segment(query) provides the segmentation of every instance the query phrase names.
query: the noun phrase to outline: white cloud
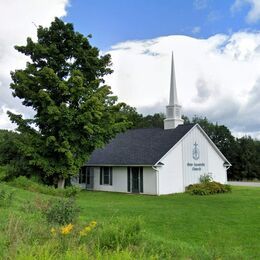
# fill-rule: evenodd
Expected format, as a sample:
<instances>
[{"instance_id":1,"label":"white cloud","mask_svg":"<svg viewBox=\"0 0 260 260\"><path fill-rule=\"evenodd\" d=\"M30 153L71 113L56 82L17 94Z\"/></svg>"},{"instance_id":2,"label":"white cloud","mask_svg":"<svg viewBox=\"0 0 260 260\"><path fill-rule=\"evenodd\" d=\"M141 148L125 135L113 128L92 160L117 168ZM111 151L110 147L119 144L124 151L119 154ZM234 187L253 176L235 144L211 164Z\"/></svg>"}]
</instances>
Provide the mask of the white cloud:
<instances>
[{"instance_id":1,"label":"white cloud","mask_svg":"<svg viewBox=\"0 0 260 260\"><path fill-rule=\"evenodd\" d=\"M231 7L231 11L234 13L240 10L244 5L248 4L250 5L250 9L246 17L246 21L249 23L255 23L259 21L260 21L260 1L258 0L236 0L234 4Z\"/></svg>"},{"instance_id":2,"label":"white cloud","mask_svg":"<svg viewBox=\"0 0 260 260\"><path fill-rule=\"evenodd\" d=\"M232 128L235 133L249 133L255 136L260 136L260 108L257 101L260 100L260 70L260 33L251 33L239 32L230 36L224 35L216 35L207 39L199 39L183 36L174 36L160 37L155 39L139 41L130 41L117 44L111 48L114 73L106 80L121 100L137 107L139 111L149 113L164 112L164 106L168 103L170 68L170 55L172 50L174 51L178 91L178 95L185 113L191 116L195 114L206 116L210 119L227 125ZM14 5L14 1L0 1L0 8L1 12L0 23L0 128L15 128L10 123L6 115L7 109L21 113L27 116L31 114L31 110L25 108L18 99L13 98L9 89L10 79L10 71L24 66L25 58L13 49L14 45L24 44L27 36L35 37L36 31L34 24L48 26L55 16L61 17L66 14L67 0L16 0Z\"/></svg>"},{"instance_id":3,"label":"white cloud","mask_svg":"<svg viewBox=\"0 0 260 260\"><path fill-rule=\"evenodd\" d=\"M24 67L26 58L15 50L14 49L14 45L24 45L28 36L35 38L36 36L36 25L48 26L55 16L60 17L66 15L66 7L68 4L68 0L16 0L14 1L0 1L0 48L0 128L13 128L5 113L9 109L21 112L28 115L32 113L31 110L24 108L19 100L12 97L9 87L11 81L10 76L10 71Z\"/></svg>"},{"instance_id":4,"label":"white cloud","mask_svg":"<svg viewBox=\"0 0 260 260\"><path fill-rule=\"evenodd\" d=\"M211 10L207 16L208 23L209 22L216 22L216 21L221 19L221 15L219 11L213 10L212 12Z\"/></svg>"},{"instance_id":5,"label":"white cloud","mask_svg":"<svg viewBox=\"0 0 260 260\"><path fill-rule=\"evenodd\" d=\"M195 26L194 28L193 26L192 33L193 34L197 34L201 32L201 27L197 26Z\"/></svg>"},{"instance_id":6,"label":"white cloud","mask_svg":"<svg viewBox=\"0 0 260 260\"><path fill-rule=\"evenodd\" d=\"M4 106L3 105L0 109L0 129L7 129L14 130L16 127L16 125L11 123L8 117L7 113L8 109ZM11 111L9 108L10 111L14 113L19 113L15 110L11 109Z\"/></svg>"},{"instance_id":7,"label":"white cloud","mask_svg":"<svg viewBox=\"0 0 260 260\"><path fill-rule=\"evenodd\" d=\"M194 0L193 3L194 8L197 10L201 10L207 8L208 2L207 4L208 0Z\"/></svg>"},{"instance_id":8,"label":"white cloud","mask_svg":"<svg viewBox=\"0 0 260 260\"><path fill-rule=\"evenodd\" d=\"M177 80L178 95L185 114L191 116L195 114L205 116L212 120L230 126L234 133L253 133L254 137L260 134L260 108L257 101L260 100L260 53L260 33L252 33L240 32L232 35L216 35L207 39L200 39L184 36L167 36L149 40L124 42L113 46L109 52L112 56L114 73L107 78L107 83L111 85L114 92L119 96L120 100L138 108L139 111L152 113L157 112L164 112L164 107L168 102L171 51L174 51Z\"/></svg>"}]
</instances>

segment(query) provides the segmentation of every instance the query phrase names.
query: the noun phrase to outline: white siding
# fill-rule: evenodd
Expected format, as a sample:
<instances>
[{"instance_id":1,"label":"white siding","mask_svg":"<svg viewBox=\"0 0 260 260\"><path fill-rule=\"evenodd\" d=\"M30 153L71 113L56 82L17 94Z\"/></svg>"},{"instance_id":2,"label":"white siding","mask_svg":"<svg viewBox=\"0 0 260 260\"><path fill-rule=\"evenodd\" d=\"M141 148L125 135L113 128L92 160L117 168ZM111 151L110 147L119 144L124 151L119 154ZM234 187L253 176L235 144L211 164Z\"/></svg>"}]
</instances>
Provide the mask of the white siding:
<instances>
[{"instance_id":1,"label":"white siding","mask_svg":"<svg viewBox=\"0 0 260 260\"><path fill-rule=\"evenodd\" d=\"M128 192L127 189L127 167L112 167L113 177L112 185L100 185L100 168L95 166L94 171L94 186L93 190L107 191L118 192ZM146 194L156 194L156 172L151 168L153 167L143 167L143 193Z\"/></svg>"},{"instance_id":2,"label":"white siding","mask_svg":"<svg viewBox=\"0 0 260 260\"><path fill-rule=\"evenodd\" d=\"M182 141L183 153L183 172L184 188L190 184L198 183L200 175L211 173L214 181L218 181L222 183L226 183L226 170L224 166L223 167L224 162L223 158L218 154L211 144L199 129L198 127L194 127L187 135ZM198 160L193 159L193 155L192 153L194 146L195 142L197 143L200 155Z\"/></svg>"},{"instance_id":3,"label":"white siding","mask_svg":"<svg viewBox=\"0 0 260 260\"><path fill-rule=\"evenodd\" d=\"M215 151L212 146L208 146L208 155L210 159L209 160L208 169L210 173L212 173L213 180L214 180L223 184L226 183L227 183L227 171L226 169L223 165L224 161L223 160Z\"/></svg>"},{"instance_id":4,"label":"white siding","mask_svg":"<svg viewBox=\"0 0 260 260\"><path fill-rule=\"evenodd\" d=\"M94 170L94 190L106 191L119 192L127 192L127 168L125 167L114 167L112 168L113 176L112 185L100 185L100 169L99 167L95 167Z\"/></svg>"},{"instance_id":5,"label":"white siding","mask_svg":"<svg viewBox=\"0 0 260 260\"><path fill-rule=\"evenodd\" d=\"M143 167L143 193L146 194L151 194L155 195L157 194L156 177L156 171L151 168L153 167Z\"/></svg>"},{"instance_id":6,"label":"white siding","mask_svg":"<svg viewBox=\"0 0 260 260\"><path fill-rule=\"evenodd\" d=\"M227 183L227 176L226 169L223 165L225 160L220 156L212 145L203 134L198 127L194 127L179 143L164 155L160 161L165 165L158 167L159 175L159 194L167 194L181 192L185 192L185 187L190 184L199 183L199 179L201 175L211 173L214 180L223 183ZM193 157L193 151L195 142L198 146L199 152L199 159L195 160Z\"/></svg>"},{"instance_id":7,"label":"white siding","mask_svg":"<svg viewBox=\"0 0 260 260\"><path fill-rule=\"evenodd\" d=\"M190 131L182 141L183 153L183 182L184 186L183 189L190 184L199 183L199 177L203 174L208 173L208 147L210 144L201 132L196 126L195 128L194 128ZM195 141L198 145L198 147L200 155L198 160L194 160L192 152L194 147ZM204 164L204 166L196 166L203 164Z\"/></svg>"},{"instance_id":8,"label":"white siding","mask_svg":"<svg viewBox=\"0 0 260 260\"><path fill-rule=\"evenodd\" d=\"M162 194L167 194L174 193L183 192L183 187L182 166L182 145L180 142L175 148L171 150L160 160L164 165L160 167L158 167L159 173L159 195Z\"/></svg>"}]
</instances>

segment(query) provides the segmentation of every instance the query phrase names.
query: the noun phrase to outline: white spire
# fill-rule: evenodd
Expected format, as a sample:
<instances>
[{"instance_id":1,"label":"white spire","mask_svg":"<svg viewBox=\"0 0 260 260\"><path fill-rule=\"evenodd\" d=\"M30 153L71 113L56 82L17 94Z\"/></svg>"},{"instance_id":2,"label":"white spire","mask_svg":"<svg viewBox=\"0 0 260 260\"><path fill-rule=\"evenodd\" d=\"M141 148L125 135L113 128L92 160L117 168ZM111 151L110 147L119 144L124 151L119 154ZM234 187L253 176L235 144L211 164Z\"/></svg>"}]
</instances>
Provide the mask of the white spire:
<instances>
[{"instance_id":1,"label":"white spire","mask_svg":"<svg viewBox=\"0 0 260 260\"><path fill-rule=\"evenodd\" d=\"M183 121L181 117L182 116L181 111L181 107L178 103L177 90L176 85L176 81L174 63L173 53L172 51L171 70L170 87L170 91L169 104L170 105L166 106L166 118L164 121L164 129L173 129L177 127L178 125L183 124Z\"/></svg>"},{"instance_id":2,"label":"white spire","mask_svg":"<svg viewBox=\"0 0 260 260\"><path fill-rule=\"evenodd\" d=\"M176 80L174 64L174 60L173 51L172 53L171 67L171 71L170 88L170 92L169 105L174 105L178 104L178 100L176 86Z\"/></svg>"}]
</instances>

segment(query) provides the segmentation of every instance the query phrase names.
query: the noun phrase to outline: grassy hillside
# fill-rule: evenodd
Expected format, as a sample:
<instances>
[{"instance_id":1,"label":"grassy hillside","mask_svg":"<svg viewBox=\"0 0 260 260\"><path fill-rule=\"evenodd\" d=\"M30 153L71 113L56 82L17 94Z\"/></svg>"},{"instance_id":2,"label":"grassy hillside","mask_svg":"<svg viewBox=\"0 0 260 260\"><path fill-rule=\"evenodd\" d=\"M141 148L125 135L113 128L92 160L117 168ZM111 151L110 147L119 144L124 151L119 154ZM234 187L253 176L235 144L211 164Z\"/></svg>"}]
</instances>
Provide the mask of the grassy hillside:
<instances>
[{"instance_id":1,"label":"grassy hillside","mask_svg":"<svg viewBox=\"0 0 260 260\"><path fill-rule=\"evenodd\" d=\"M38 212L29 209L30 202L49 198L49 196L14 188L1 184L0 188L14 191L14 198L11 206L0 206L0 258L8 256L12 259L31 259L37 258L44 259L76 259L93 258L123 259L140 258L165 258L169 257L196 259L253 259L260 258L260 217L260 188L236 187L231 194L222 194L207 196L193 196L186 194L169 195L160 197L139 195L82 191L77 198L77 203L80 207L80 213L77 221L78 225L95 221L105 227L113 226L108 233L112 233L117 226L112 222L116 219L122 219L126 223L136 219L140 219L143 238L140 246L128 247L123 250L117 249L104 251L97 249L90 253L86 253L85 249L79 248L73 244L60 253L55 254L56 251L50 250L50 245L54 240L50 236L50 227ZM19 235L24 237L15 237Z\"/></svg>"}]
</instances>

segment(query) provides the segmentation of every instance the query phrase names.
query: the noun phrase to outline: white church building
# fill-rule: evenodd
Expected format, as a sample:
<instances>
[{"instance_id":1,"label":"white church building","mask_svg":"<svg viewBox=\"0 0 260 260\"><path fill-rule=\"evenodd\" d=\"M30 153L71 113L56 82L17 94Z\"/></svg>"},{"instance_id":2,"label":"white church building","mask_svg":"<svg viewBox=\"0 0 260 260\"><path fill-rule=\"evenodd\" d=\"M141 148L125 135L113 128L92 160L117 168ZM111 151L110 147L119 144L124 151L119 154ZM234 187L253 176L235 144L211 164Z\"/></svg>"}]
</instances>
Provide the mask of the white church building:
<instances>
[{"instance_id":1,"label":"white church building","mask_svg":"<svg viewBox=\"0 0 260 260\"><path fill-rule=\"evenodd\" d=\"M92 154L90 158L82 168L80 175L72 181L83 188L91 190L131 193L135 193L159 195L177 193L185 191L185 187L191 184L198 183L201 175L206 174L211 174L213 180L222 183L227 183L227 168L231 166L229 162L198 124L184 124L181 115L181 107L178 101L177 95L175 73L173 56L172 55L169 105L166 108L166 118L164 121L164 129L158 128L133 129L119 134L107 144L104 148L95 150Z\"/></svg>"}]
</instances>

